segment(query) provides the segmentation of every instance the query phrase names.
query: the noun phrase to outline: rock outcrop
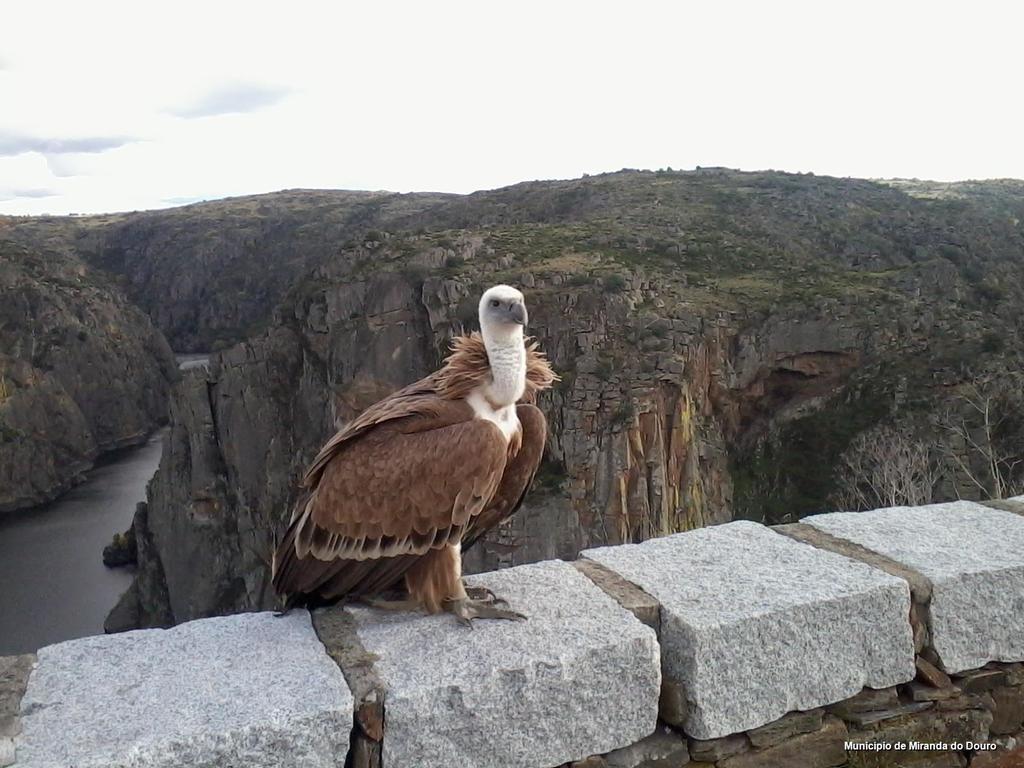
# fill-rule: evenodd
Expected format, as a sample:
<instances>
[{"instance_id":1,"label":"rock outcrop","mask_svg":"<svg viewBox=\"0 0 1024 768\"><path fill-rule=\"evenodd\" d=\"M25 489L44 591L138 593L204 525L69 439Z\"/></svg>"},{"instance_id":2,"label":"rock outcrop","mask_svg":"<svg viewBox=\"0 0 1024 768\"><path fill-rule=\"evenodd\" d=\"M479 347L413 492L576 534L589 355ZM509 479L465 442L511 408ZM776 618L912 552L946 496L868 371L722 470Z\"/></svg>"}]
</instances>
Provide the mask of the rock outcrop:
<instances>
[{"instance_id":1,"label":"rock outcrop","mask_svg":"<svg viewBox=\"0 0 1024 768\"><path fill-rule=\"evenodd\" d=\"M301 278L311 267L335 256L344 244L375 234L373 230L397 219L411 217L450 197L445 195L325 190L290 190L267 196L240 197L158 211L79 217L49 217L7 220L10 238L75 253L87 263L118 278L128 298L150 316L176 352L203 352L231 344L267 326L271 310L292 283Z\"/></svg>"},{"instance_id":2,"label":"rock outcrop","mask_svg":"<svg viewBox=\"0 0 1024 768\"><path fill-rule=\"evenodd\" d=\"M141 311L130 304L119 291L77 258L55 251L36 251L0 239L0 423L0 512L36 505L60 495L102 452L141 441L166 418L167 393L176 374L173 355L161 334Z\"/></svg>"}]
</instances>

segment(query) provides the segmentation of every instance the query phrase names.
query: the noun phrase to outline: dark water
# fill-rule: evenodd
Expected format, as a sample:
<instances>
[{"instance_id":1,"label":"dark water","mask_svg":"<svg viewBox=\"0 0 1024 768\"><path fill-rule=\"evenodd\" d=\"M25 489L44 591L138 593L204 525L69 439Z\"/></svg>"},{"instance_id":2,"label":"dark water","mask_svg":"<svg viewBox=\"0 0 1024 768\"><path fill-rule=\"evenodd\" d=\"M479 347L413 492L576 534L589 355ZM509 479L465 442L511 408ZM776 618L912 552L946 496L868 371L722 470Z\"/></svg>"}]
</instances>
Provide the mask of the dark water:
<instances>
[{"instance_id":1,"label":"dark water","mask_svg":"<svg viewBox=\"0 0 1024 768\"><path fill-rule=\"evenodd\" d=\"M88 475L86 481L49 505L16 513L0 514L0 655L29 652L48 644L82 636L102 633L105 617L133 577L128 569L108 569L102 564L101 551L115 532L123 532L130 524L136 503L145 499L145 487L159 464L164 430L159 431L143 446L125 449L104 457Z\"/></svg>"}]
</instances>

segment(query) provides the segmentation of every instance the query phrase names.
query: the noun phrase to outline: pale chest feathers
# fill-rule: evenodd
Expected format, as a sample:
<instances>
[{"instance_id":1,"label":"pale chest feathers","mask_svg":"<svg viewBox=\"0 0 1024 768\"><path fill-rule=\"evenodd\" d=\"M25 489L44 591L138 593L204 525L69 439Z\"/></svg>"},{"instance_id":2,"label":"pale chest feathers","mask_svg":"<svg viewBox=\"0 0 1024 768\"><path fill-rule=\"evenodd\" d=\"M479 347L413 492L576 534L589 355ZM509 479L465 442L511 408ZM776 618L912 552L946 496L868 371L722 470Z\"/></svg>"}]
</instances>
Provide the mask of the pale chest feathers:
<instances>
[{"instance_id":1,"label":"pale chest feathers","mask_svg":"<svg viewBox=\"0 0 1024 768\"><path fill-rule=\"evenodd\" d=\"M499 406L495 407L484 393L483 388L479 388L468 395L467 402L472 408L476 418L484 419L492 422L500 429L506 441L511 441L521 428L515 404Z\"/></svg>"}]
</instances>

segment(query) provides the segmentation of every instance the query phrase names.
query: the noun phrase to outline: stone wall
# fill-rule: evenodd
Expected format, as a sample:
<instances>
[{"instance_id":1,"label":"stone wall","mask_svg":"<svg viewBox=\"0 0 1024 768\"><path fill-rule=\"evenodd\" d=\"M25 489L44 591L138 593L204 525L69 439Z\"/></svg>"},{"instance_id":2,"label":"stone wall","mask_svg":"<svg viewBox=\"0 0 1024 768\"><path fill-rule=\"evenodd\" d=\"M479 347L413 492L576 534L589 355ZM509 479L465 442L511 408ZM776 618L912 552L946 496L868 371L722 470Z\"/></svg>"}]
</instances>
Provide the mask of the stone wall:
<instances>
[{"instance_id":1,"label":"stone wall","mask_svg":"<svg viewBox=\"0 0 1024 768\"><path fill-rule=\"evenodd\" d=\"M693 768L1021 766L1024 756L1024 497L986 505L968 502L811 516L798 524L773 528L741 521L634 544L586 550L576 562L550 561L469 577L530 617L524 622L479 621L468 629L448 615L426 616L352 605L286 615L251 613L62 643L28 656L0 659L0 766L266 766L550 768Z\"/></svg>"}]
</instances>

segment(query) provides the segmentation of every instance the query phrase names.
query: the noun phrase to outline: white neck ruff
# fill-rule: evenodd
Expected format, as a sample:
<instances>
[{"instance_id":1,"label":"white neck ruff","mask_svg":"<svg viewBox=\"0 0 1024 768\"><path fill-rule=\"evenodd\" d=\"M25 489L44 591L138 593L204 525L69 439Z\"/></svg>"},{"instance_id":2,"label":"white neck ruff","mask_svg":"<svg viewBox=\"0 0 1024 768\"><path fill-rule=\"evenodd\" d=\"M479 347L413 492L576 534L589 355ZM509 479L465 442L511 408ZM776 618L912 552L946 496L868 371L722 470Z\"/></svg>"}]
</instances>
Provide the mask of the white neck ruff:
<instances>
[{"instance_id":1,"label":"white neck ruff","mask_svg":"<svg viewBox=\"0 0 1024 768\"><path fill-rule=\"evenodd\" d=\"M484 389L483 394L496 406L514 405L524 394L526 382L526 353L522 330L518 329L506 339L489 339L484 335L484 342L487 350L492 380Z\"/></svg>"}]
</instances>

